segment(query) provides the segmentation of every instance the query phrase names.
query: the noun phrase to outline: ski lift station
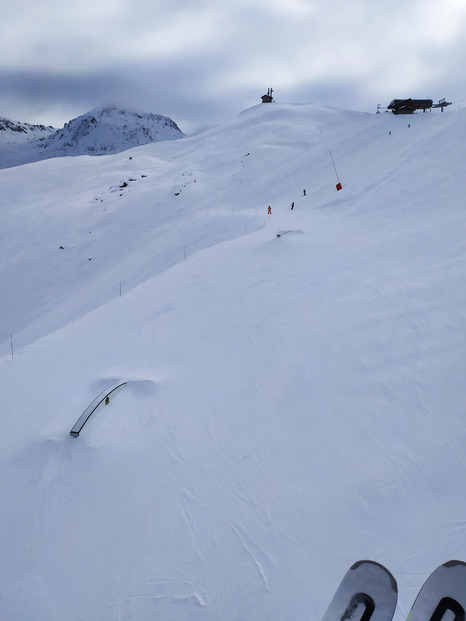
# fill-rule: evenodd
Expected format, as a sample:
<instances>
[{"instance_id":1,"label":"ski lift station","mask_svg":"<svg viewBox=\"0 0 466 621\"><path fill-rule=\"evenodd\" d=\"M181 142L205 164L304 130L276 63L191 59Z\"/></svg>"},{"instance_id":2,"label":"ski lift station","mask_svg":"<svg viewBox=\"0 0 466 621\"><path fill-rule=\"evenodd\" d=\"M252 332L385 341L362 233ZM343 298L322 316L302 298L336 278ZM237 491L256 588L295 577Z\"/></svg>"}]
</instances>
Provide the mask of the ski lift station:
<instances>
[{"instance_id":1,"label":"ski lift station","mask_svg":"<svg viewBox=\"0 0 466 621\"><path fill-rule=\"evenodd\" d=\"M388 110L392 110L393 114L412 114L417 110L423 110L424 113L427 109L436 108L441 108L442 113L444 107L451 105L452 102L448 102L444 99L441 100L435 105L431 99L413 99L409 98L407 99L393 99L387 107Z\"/></svg>"}]
</instances>

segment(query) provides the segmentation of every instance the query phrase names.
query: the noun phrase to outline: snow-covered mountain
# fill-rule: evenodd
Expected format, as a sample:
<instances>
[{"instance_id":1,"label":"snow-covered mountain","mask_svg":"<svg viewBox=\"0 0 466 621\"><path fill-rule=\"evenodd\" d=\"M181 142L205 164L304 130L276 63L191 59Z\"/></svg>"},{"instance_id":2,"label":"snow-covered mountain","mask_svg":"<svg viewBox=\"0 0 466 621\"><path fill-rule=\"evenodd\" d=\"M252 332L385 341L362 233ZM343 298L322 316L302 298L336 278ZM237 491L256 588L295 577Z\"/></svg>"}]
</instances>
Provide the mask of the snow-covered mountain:
<instances>
[{"instance_id":1,"label":"snow-covered mountain","mask_svg":"<svg viewBox=\"0 0 466 621\"><path fill-rule=\"evenodd\" d=\"M20 142L22 137L23 140L42 138L48 136L57 130L51 126L46 126L38 124L35 125L26 123L22 123L3 118L0 117L0 132L4 132L1 136L3 142Z\"/></svg>"},{"instance_id":2,"label":"snow-covered mountain","mask_svg":"<svg viewBox=\"0 0 466 621\"><path fill-rule=\"evenodd\" d=\"M399 582L399 602L394 621L403 621L424 579L440 562L466 558L466 397L466 260L463 170L466 157L466 110L401 117L350 112L314 105L261 104L216 128L176 141L155 142L107 157L56 158L0 171L0 386L2 427L0 437L0 620L86 620L241 621L320 620L342 576L355 560L369 558L386 565ZM68 433L88 404L107 387L125 381L125 387L90 419L77 439ZM343 188L339 192L330 150Z\"/></svg>"},{"instance_id":3,"label":"snow-covered mountain","mask_svg":"<svg viewBox=\"0 0 466 621\"><path fill-rule=\"evenodd\" d=\"M184 136L174 121L166 117L154 114L141 114L111 107L95 110L72 120L42 144L42 156L53 157L65 155L97 155L118 153L132 147L158 141L175 140Z\"/></svg>"},{"instance_id":4,"label":"snow-covered mountain","mask_svg":"<svg viewBox=\"0 0 466 621\"><path fill-rule=\"evenodd\" d=\"M175 122L167 117L150 113L142 114L113 107L107 107L91 111L66 123L62 129L20 123L6 119L0 119L0 169L39 160L55 157L85 155L97 155L118 153L133 147L153 142L179 139L185 136Z\"/></svg>"},{"instance_id":5,"label":"snow-covered mountain","mask_svg":"<svg viewBox=\"0 0 466 621\"><path fill-rule=\"evenodd\" d=\"M14 166L39 159L39 153L38 146L47 138L54 134L57 130L53 126L36 125L27 123L23 123L0 117L0 168Z\"/></svg>"}]
</instances>

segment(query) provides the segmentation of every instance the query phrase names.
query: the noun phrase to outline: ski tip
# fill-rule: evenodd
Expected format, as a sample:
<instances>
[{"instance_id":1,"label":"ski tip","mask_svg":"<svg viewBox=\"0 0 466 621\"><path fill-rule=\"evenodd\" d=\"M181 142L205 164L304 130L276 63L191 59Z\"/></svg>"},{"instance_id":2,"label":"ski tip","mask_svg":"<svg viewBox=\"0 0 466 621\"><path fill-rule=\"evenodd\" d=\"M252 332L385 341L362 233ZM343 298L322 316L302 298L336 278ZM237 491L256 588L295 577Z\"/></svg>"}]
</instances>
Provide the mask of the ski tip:
<instances>
[{"instance_id":1,"label":"ski tip","mask_svg":"<svg viewBox=\"0 0 466 621\"><path fill-rule=\"evenodd\" d=\"M374 565L378 567L386 573L389 577L392 589L396 593L398 593L398 589L397 582L395 578L391 572L382 564L372 560L359 560L352 565L350 569L356 569L364 564L369 564Z\"/></svg>"},{"instance_id":2,"label":"ski tip","mask_svg":"<svg viewBox=\"0 0 466 621\"><path fill-rule=\"evenodd\" d=\"M466 566L466 562L465 562L458 560L451 560L444 563L443 564L444 567L449 568L458 565Z\"/></svg>"}]
</instances>

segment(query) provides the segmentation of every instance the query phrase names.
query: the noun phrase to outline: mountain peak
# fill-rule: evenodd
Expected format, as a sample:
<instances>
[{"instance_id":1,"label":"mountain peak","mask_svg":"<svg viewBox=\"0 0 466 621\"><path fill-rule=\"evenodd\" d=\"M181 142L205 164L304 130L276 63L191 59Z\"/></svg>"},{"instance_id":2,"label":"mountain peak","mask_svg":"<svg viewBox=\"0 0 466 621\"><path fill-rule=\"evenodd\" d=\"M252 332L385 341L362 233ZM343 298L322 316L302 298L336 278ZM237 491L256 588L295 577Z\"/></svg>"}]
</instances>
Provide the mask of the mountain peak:
<instances>
[{"instance_id":1,"label":"mountain peak","mask_svg":"<svg viewBox=\"0 0 466 621\"><path fill-rule=\"evenodd\" d=\"M47 140L43 146L43 153L51 157L63 155L81 155L85 154L94 155L117 153L133 147L153 142L180 139L184 135L174 121L167 117L151 113L139 113L114 107L105 107L95 109L70 121Z\"/></svg>"},{"instance_id":2,"label":"mountain peak","mask_svg":"<svg viewBox=\"0 0 466 621\"><path fill-rule=\"evenodd\" d=\"M48 158L67 156L115 154L140 145L160 141L175 140L185 136L174 121L167 117L158 114L130 111L114 106L97 108L71 120L61 129L19 122L0 118L0 168L10 167Z\"/></svg>"}]
</instances>

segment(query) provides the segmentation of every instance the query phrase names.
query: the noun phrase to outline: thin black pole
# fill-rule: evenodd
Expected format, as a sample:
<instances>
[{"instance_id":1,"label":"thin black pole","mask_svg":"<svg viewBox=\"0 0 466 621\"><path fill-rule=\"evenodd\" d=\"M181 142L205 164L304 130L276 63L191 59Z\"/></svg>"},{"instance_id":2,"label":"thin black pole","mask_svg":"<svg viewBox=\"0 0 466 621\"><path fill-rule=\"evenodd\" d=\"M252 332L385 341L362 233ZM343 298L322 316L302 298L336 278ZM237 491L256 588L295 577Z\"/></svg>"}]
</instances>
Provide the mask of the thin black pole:
<instances>
[{"instance_id":1,"label":"thin black pole","mask_svg":"<svg viewBox=\"0 0 466 621\"><path fill-rule=\"evenodd\" d=\"M338 183L340 183L340 181L337 170L335 164L333 156L331 151L329 149L330 156L332 160L333 165L335 172Z\"/></svg>"}]
</instances>

